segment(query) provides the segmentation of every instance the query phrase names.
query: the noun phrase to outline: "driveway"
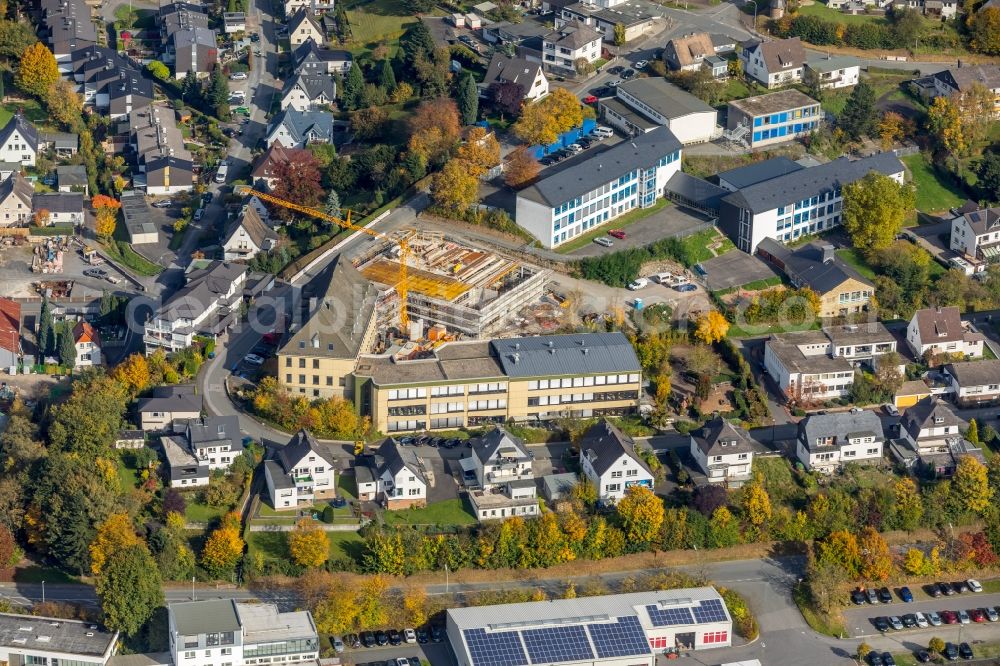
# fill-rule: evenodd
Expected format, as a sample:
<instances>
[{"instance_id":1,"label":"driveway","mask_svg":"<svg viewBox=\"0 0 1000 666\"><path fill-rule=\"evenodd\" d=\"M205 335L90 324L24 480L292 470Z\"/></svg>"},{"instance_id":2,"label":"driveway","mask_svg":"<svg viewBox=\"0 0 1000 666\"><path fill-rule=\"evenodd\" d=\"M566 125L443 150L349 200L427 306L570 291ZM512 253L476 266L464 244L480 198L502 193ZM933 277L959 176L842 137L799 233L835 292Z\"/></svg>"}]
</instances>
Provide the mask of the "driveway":
<instances>
[{"instance_id":1,"label":"driveway","mask_svg":"<svg viewBox=\"0 0 1000 666\"><path fill-rule=\"evenodd\" d=\"M564 255L575 258L597 256L628 248L645 246L668 237L685 237L707 228L711 224L712 218L687 208L674 205L667 205L649 216L625 227L626 239L614 239L614 247L606 248L592 243ZM605 223L608 229L614 228L614 220Z\"/></svg>"},{"instance_id":2,"label":"driveway","mask_svg":"<svg viewBox=\"0 0 1000 666\"><path fill-rule=\"evenodd\" d=\"M747 284L755 281L768 279L778 275L774 268L756 256L736 250L732 250L724 254L700 263L707 273L703 279L710 290L717 291Z\"/></svg>"}]
</instances>

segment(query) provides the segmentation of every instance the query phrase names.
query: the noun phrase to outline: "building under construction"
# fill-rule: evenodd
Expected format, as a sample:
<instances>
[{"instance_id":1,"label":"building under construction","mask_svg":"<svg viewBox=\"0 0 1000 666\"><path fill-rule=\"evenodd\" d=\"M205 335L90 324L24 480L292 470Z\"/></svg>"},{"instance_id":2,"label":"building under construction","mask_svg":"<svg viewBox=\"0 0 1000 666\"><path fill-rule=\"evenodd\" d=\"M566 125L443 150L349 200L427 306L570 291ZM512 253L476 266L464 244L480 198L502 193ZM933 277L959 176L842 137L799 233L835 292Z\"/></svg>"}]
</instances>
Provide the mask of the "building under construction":
<instances>
[{"instance_id":1,"label":"building under construction","mask_svg":"<svg viewBox=\"0 0 1000 666\"><path fill-rule=\"evenodd\" d=\"M416 233L408 238L409 254L407 260L407 309L411 323L410 330L402 332L415 340L430 336L430 328L436 326L474 338L499 337L521 309L537 302L542 296L550 271L498 255L494 252L469 246L442 234ZM363 277L384 287L376 308L378 331L399 326L399 298L393 287L398 283L400 271L399 243L386 241L376 245L353 262Z\"/></svg>"}]
</instances>

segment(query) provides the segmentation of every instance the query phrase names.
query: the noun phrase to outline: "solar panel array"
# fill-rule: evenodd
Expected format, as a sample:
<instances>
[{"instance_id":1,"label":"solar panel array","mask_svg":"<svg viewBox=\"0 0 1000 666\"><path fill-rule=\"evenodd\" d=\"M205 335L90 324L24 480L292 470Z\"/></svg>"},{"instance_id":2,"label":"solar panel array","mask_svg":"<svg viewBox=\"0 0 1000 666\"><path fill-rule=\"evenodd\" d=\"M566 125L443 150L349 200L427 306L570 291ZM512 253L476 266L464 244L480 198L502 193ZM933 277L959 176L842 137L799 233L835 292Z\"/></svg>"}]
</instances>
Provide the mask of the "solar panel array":
<instances>
[{"instance_id":1,"label":"solar panel array","mask_svg":"<svg viewBox=\"0 0 1000 666\"><path fill-rule=\"evenodd\" d=\"M570 626L525 630L520 631L532 663L548 663L563 662L594 659L593 652L583 626L577 625Z\"/></svg>"},{"instance_id":2,"label":"solar panel array","mask_svg":"<svg viewBox=\"0 0 1000 666\"><path fill-rule=\"evenodd\" d=\"M463 634L474 664L478 666L528 666L529 662L522 646L518 632L500 632L487 634L486 629L465 629Z\"/></svg>"},{"instance_id":3,"label":"solar panel array","mask_svg":"<svg viewBox=\"0 0 1000 666\"><path fill-rule=\"evenodd\" d=\"M616 623L598 624L587 625L599 658L603 658L642 655L649 655L651 651L646 635L637 617L632 616L620 617Z\"/></svg>"},{"instance_id":4,"label":"solar panel array","mask_svg":"<svg viewBox=\"0 0 1000 666\"><path fill-rule=\"evenodd\" d=\"M691 611L687 606L679 607L670 607L662 610L655 605L647 605L646 608L653 626L658 627L680 625L689 625L694 623Z\"/></svg>"},{"instance_id":5,"label":"solar panel array","mask_svg":"<svg viewBox=\"0 0 1000 666\"><path fill-rule=\"evenodd\" d=\"M721 600L717 599L709 599L701 601L699 606L693 608L694 619L699 623L705 623L726 621L727 617Z\"/></svg>"}]
</instances>

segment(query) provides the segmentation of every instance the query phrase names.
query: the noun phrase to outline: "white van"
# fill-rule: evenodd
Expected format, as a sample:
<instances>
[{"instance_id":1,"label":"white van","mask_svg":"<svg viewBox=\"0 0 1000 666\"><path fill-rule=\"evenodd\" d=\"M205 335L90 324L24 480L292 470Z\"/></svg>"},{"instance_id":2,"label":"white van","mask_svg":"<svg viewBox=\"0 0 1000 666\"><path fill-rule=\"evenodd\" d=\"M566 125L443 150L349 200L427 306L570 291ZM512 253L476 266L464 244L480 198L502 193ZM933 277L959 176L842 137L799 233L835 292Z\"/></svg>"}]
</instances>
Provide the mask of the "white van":
<instances>
[{"instance_id":1,"label":"white van","mask_svg":"<svg viewBox=\"0 0 1000 666\"><path fill-rule=\"evenodd\" d=\"M593 132L594 136L602 138L608 138L614 135L613 130L607 127L603 126L598 126Z\"/></svg>"},{"instance_id":2,"label":"white van","mask_svg":"<svg viewBox=\"0 0 1000 666\"><path fill-rule=\"evenodd\" d=\"M226 182L226 180L228 173L228 165L224 163L218 169L214 177L214 181L221 184Z\"/></svg>"},{"instance_id":3,"label":"white van","mask_svg":"<svg viewBox=\"0 0 1000 666\"><path fill-rule=\"evenodd\" d=\"M594 238L593 242L602 246L610 248L614 245L614 242L610 239L604 236L599 236Z\"/></svg>"}]
</instances>

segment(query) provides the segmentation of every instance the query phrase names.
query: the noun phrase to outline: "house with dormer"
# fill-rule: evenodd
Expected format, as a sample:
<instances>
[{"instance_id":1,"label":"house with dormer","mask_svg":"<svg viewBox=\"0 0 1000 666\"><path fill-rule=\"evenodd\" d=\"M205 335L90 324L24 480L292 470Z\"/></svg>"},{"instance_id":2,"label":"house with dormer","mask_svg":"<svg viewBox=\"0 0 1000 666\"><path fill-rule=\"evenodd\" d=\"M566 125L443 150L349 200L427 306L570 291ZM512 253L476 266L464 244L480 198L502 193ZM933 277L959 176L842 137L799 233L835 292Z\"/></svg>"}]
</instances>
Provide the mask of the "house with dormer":
<instances>
[{"instance_id":1,"label":"house with dormer","mask_svg":"<svg viewBox=\"0 0 1000 666\"><path fill-rule=\"evenodd\" d=\"M0 162L5 162L19 164L23 166L34 166L39 150L39 137L37 129L21 115L13 115L0 132Z\"/></svg>"},{"instance_id":2,"label":"house with dormer","mask_svg":"<svg viewBox=\"0 0 1000 666\"><path fill-rule=\"evenodd\" d=\"M720 416L716 417L690 436L690 454L706 477L707 483L719 483L731 488L739 487L751 478L751 474L754 451L751 439L745 430L737 427Z\"/></svg>"},{"instance_id":3,"label":"house with dormer","mask_svg":"<svg viewBox=\"0 0 1000 666\"><path fill-rule=\"evenodd\" d=\"M272 507L277 510L313 505L318 501L336 497L336 460L328 449L319 444L313 435L302 428L289 441L285 446L277 450L272 458L264 462L265 481Z\"/></svg>"},{"instance_id":4,"label":"house with dormer","mask_svg":"<svg viewBox=\"0 0 1000 666\"><path fill-rule=\"evenodd\" d=\"M250 176L257 187L269 192L277 182L276 169L278 164L288 162L288 155L284 145L278 141L274 141L256 161Z\"/></svg>"},{"instance_id":5,"label":"house with dormer","mask_svg":"<svg viewBox=\"0 0 1000 666\"><path fill-rule=\"evenodd\" d=\"M387 510L394 510L426 506L428 482L428 471L413 447L404 446L391 437L384 440L374 453L360 456L355 465L358 493L358 498L364 501L379 501Z\"/></svg>"},{"instance_id":6,"label":"house with dormer","mask_svg":"<svg viewBox=\"0 0 1000 666\"><path fill-rule=\"evenodd\" d=\"M770 89L782 87L801 82L806 61L805 50L799 37L768 41L751 40L744 43L739 51L739 59L746 75Z\"/></svg>"},{"instance_id":7,"label":"house with dormer","mask_svg":"<svg viewBox=\"0 0 1000 666\"><path fill-rule=\"evenodd\" d=\"M716 51L711 36L705 32L689 34L669 40L665 46L663 53L663 59L670 69L676 71L697 71L703 66L705 59L715 55Z\"/></svg>"},{"instance_id":8,"label":"house with dormer","mask_svg":"<svg viewBox=\"0 0 1000 666\"><path fill-rule=\"evenodd\" d=\"M350 51L321 48L318 42L312 39L308 39L293 49L292 56L295 64L293 73L324 74L337 74L346 75L350 70L353 63L353 57Z\"/></svg>"},{"instance_id":9,"label":"house with dormer","mask_svg":"<svg viewBox=\"0 0 1000 666\"><path fill-rule=\"evenodd\" d=\"M970 204L962 208L951 223L950 249L961 254L964 259L973 266L975 272L984 272L990 263L1000 262L1000 207L982 207L970 201Z\"/></svg>"},{"instance_id":10,"label":"house with dormer","mask_svg":"<svg viewBox=\"0 0 1000 666\"><path fill-rule=\"evenodd\" d=\"M304 8L299 8L293 14L288 17L288 30L290 43L293 48L301 45L311 40L317 43L325 43L325 35L322 27L319 21L314 14Z\"/></svg>"},{"instance_id":11,"label":"house with dormer","mask_svg":"<svg viewBox=\"0 0 1000 666\"><path fill-rule=\"evenodd\" d=\"M985 463L982 450L966 440L962 433L967 426L966 421L959 417L948 403L931 394L906 410L900 423L900 438L890 443L890 450L896 460L909 469L926 473L936 478L949 477L953 474L961 457L969 454Z\"/></svg>"},{"instance_id":12,"label":"house with dormer","mask_svg":"<svg viewBox=\"0 0 1000 666\"><path fill-rule=\"evenodd\" d=\"M882 459L885 438L880 418L874 411L859 409L846 412L809 415L799 423L796 444L796 457L807 470L833 474L846 462L877 462Z\"/></svg>"},{"instance_id":13,"label":"house with dormer","mask_svg":"<svg viewBox=\"0 0 1000 666\"><path fill-rule=\"evenodd\" d=\"M315 74L299 73L288 80L282 92L281 109L293 108L298 111L306 111L328 107L336 101L336 84L329 74Z\"/></svg>"},{"instance_id":14,"label":"house with dormer","mask_svg":"<svg viewBox=\"0 0 1000 666\"><path fill-rule=\"evenodd\" d=\"M187 487L208 485L211 473L217 470L228 470L244 450L238 415L202 417L174 423L173 432L162 436L160 441L167 463L167 476L170 487Z\"/></svg>"},{"instance_id":15,"label":"house with dormer","mask_svg":"<svg viewBox=\"0 0 1000 666\"><path fill-rule=\"evenodd\" d=\"M330 112L317 110L298 111L293 108L287 108L279 113L273 122L266 138L266 145L269 147L275 143L280 143L286 148L304 148L308 145L316 143L331 143L333 139L333 116Z\"/></svg>"},{"instance_id":16,"label":"house with dormer","mask_svg":"<svg viewBox=\"0 0 1000 666\"><path fill-rule=\"evenodd\" d=\"M277 234L265 224L254 207L246 206L240 215L231 226L222 244L224 261L228 261L241 259L248 260L260 253L274 249L278 240Z\"/></svg>"},{"instance_id":17,"label":"house with dormer","mask_svg":"<svg viewBox=\"0 0 1000 666\"><path fill-rule=\"evenodd\" d=\"M619 502L629 487L642 486L652 490L654 483L653 474L643 459L638 455L634 440L609 421L603 419L593 425L585 432L580 441L580 464L582 473L593 485L597 492L598 500L603 504Z\"/></svg>"},{"instance_id":18,"label":"house with dormer","mask_svg":"<svg viewBox=\"0 0 1000 666\"><path fill-rule=\"evenodd\" d=\"M907 342L915 355L921 358L927 355L950 354L962 354L970 358L982 357L985 338L981 333L974 331L968 323L962 321L960 310L956 307L937 307L921 309L915 312L907 327Z\"/></svg>"},{"instance_id":19,"label":"house with dormer","mask_svg":"<svg viewBox=\"0 0 1000 666\"><path fill-rule=\"evenodd\" d=\"M157 431L172 430L175 423L199 418L202 410L202 397L196 393L194 385L154 386L150 396L138 401L136 409L142 431Z\"/></svg>"},{"instance_id":20,"label":"house with dormer","mask_svg":"<svg viewBox=\"0 0 1000 666\"><path fill-rule=\"evenodd\" d=\"M510 57L498 51L492 57L483 81L480 85L483 95L488 94L489 87L495 83L510 83L518 85L523 89L525 101L537 100L549 93L549 84L542 67L538 62L530 61L522 57Z\"/></svg>"},{"instance_id":21,"label":"house with dormer","mask_svg":"<svg viewBox=\"0 0 1000 666\"><path fill-rule=\"evenodd\" d=\"M502 519L513 516L533 516L539 513L536 483L533 468L534 457L521 439L498 427L471 441L472 455L460 460L473 510L479 520Z\"/></svg>"},{"instance_id":22,"label":"house with dormer","mask_svg":"<svg viewBox=\"0 0 1000 666\"><path fill-rule=\"evenodd\" d=\"M74 327L72 332L76 353L74 367L77 368L97 366L102 365L100 337L95 328L88 322L80 319Z\"/></svg>"}]
</instances>

